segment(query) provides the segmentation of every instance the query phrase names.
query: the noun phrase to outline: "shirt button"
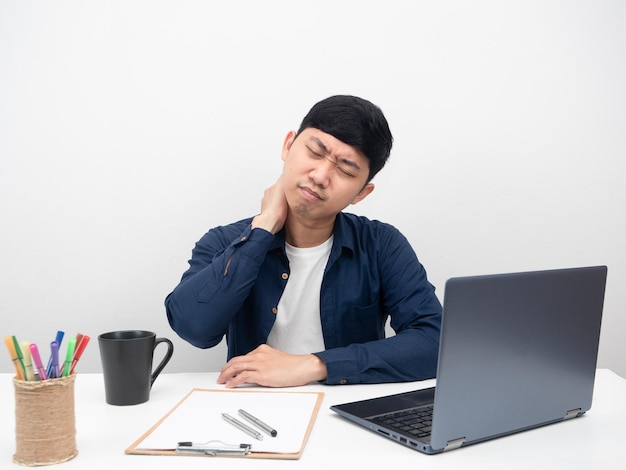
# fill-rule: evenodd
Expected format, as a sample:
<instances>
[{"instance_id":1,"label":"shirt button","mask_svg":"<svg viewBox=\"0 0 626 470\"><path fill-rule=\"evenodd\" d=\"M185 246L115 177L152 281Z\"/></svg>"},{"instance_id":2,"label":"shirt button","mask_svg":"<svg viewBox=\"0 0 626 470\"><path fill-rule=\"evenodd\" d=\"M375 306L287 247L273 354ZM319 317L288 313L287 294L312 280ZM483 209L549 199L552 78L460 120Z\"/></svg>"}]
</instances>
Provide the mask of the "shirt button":
<instances>
[{"instance_id":1,"label":"shirt button","mask_svg":"<svg viewBox=\"0 0 626 470\"><path fill-rule=\"evenodd\" d=\"M348 383L347 379L342 379L339 383L342 385L346 385Z\"/></svg>"},{"instance_id":2,"label":"shirt button","mask_svg":"<svg viewBox=\"0 0 626 470\"><path fill-rule=\"evenodd\" d=\"M248 238L246 236L242 236L240 239L240 241L244 241Z\"/></svg>"},{"instance_id":3,"label":"shirt button","mask_svg":"<svg viewBox=\"0 0 626 470\"><path fill-rule=\"evenodd\" d=\"M288 273L283 273L281 276L283 280L287 280L289 276Z\"/></svg>"},{"instance_id":4,"label":"shirt button","mask_svg":"<svg viewBox=\"0 0 626 470\"><path fill-rule=\"evenodd\" d=\"M272 313L275 314L277 314L277 308L275 307L272 308Z\"/></svg>"}]
</instances>

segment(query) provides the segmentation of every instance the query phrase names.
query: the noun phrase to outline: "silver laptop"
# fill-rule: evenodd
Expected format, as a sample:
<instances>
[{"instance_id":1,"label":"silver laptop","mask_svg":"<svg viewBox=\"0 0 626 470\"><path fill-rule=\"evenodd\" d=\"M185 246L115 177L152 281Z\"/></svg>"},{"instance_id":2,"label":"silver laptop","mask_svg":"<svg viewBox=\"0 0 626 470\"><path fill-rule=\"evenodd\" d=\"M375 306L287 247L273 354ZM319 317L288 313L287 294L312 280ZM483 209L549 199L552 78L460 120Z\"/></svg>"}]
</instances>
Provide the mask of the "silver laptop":
<instances>
[{"instance_id":1,"label":"silver laptop","mask_svg":"<svg viewBox=\"0 0 626 470\"><path fill-rule=\"evenodd\" d=\"M487 440L580 416L591 408L607 272L606 265L552 270L451 278L445 284L442 324L436 387L404 393L330 406L338 414L368 429L411 448L429 454L434 454Z\"/></svg>"}]
</instances>

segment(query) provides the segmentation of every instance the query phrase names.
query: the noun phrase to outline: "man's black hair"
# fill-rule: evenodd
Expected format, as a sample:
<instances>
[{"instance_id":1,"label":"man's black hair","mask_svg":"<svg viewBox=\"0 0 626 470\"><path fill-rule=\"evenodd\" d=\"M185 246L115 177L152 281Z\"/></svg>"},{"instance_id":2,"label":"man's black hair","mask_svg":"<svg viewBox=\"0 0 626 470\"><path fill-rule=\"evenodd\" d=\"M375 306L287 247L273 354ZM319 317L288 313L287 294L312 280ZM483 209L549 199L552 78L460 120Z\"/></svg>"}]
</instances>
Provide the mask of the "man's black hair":
<instances>
[{"instance_id":1,"label":"man's black hair","mask_svg":"<svg viewBox=\"0 0 626 470\"><path fill-rule=\"evenodd\" d=\"M388 123L381 109L369 101L355 96L345 95L334 95L315 104L304 118L298 131L298 135L307 128L314 128L331 135L344 143L354 147L361 151L369 160L369 181L383 168L390 155L393 139Z\"/></svg>"}]
</instances>

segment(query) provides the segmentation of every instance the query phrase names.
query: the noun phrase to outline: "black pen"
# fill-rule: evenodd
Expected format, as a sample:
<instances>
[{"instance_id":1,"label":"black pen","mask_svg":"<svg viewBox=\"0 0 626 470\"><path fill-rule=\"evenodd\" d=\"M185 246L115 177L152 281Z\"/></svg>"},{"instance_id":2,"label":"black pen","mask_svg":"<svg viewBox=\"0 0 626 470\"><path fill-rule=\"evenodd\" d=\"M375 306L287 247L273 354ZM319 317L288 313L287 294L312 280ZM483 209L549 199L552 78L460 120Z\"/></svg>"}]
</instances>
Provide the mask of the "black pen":
<instances>
[{"instance_id":1,"label":"black pen","mask_svg":"<svg viewBox=\"0 0 626 470\"><path fill-rule=\"evenodd\" d=\"M240 409L239 408L238 413L247 420L257 426L264 431L273 437L277 436L277 431L262 421L244 410Z\"/></svg>"},{"instance_id":2,"label":"black pen","mask_svg":"<svg viewBox=\"0 0 626 470\"><path fill-rule=\"evenodd\" d=\"M222 413L222 415L225 420L239 429L245 432L251 436L259 440L264 439L261 433L253 429L226 413Z\"/></svg>"}]
</instances>

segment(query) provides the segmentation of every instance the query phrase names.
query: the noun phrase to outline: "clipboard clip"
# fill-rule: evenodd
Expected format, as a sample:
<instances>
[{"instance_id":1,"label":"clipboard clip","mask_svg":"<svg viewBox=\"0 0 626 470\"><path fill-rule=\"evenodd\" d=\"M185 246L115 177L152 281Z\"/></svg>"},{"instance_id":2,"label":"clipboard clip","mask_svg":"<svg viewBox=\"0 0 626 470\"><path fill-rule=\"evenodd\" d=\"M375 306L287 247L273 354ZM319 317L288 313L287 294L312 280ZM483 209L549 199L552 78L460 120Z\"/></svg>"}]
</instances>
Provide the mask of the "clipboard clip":
<instances>
[{"instance_id":1,"label":"clipboard clip","mask_svg":"<svg viewBox=\"0 0 626 470\"><path fill-rule=\"evenodd\" d=\"M246 455L251 452L251 444L244 444L244 443L236 445L228 444L218 440L213 440L203 443L195 443L188 441L184 441L178 442L176 449L176 453L187 454L203 454L215 456L218 455Z\"/></svg>"}]
</instances>

